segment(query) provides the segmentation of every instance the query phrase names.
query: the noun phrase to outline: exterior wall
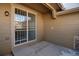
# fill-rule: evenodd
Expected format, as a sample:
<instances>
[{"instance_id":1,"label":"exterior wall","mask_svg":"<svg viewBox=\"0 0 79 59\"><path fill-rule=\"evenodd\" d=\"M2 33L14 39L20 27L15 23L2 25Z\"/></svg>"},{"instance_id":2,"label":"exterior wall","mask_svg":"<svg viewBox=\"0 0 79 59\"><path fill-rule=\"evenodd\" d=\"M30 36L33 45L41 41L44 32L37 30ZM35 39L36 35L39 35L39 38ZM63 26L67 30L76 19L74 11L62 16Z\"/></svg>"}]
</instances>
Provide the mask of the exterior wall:
<instances>
[{"instance_id":1,"label":"exterior wall","mask_svg":"<svg viewBox=\"0 0 79 59\"><path fill-rule=\"evenodd\" d=\"M10 53L11 47L10 41L11 43L10 39L11 41L10 37L11 39L10 28L10 22L11 18L10 13L11 15L10 11L11 13L11 8L10 4L0 4L0 55L7 54L5 53ZM5 11L9 11L9 16L5 16Z\"/></svg>"},{"instance_id":2,"label":"exterior wall","mask_svg":"<svg viewBox=\"0 0 79 59\"><path fill-rule=\"evenodd\" d=\"M12 9L11 7L12 7L12 5L11 4L0 4L0 55L4 55L4 54L7 54L11 52L12 42L11 41L14 39L11 39L11 36L12 34L11 34L11 31L13 28L11 27L11 25L14 25L11 23L11 19L13 21L13 16L12 15L13 15L13 12L11 11ZM37 40L39 41L39 40L42 40L43 39L43 17L42 17L42 14L25 6L23 6L19 4L13 4L13 6L21 8L22 9L28 10L32 12L37 14ZM9 11L10 15L9 16L5 16L4 12L5 12L5 10ZM12 16L12 17L11 17Z\"/></svg>"},{"instance_id":3,"label":"exterior wall","mask_svg":"<svg viewBox=\"0 0 79 59\"><path fill-rule=\"evenodd\" d=\"M14 7L17 8L28 11L29 12L36 14L36 17L37 21L36 19L37 25L36 24L37 28L37 40L42 40L43 38L43 27L44 29L43 24L44 26L43 19L43 14L41 14L41 13L34 10L30 8L29 8L26 6L19 4L13 4Z\"/></svg>"},{"instance_id":4,"label":"exterior wall","mask_svg":"<svg viewBox=\"0 0 79 59\"><path fill-rule=\"evenodd\" d=\"M79 32L79 12L65 15L60 16L56 17L58 18L54 20L53 18L52 20L49 14L46 14L44 15L40 13L25 6L18 4L13 4L13 6L18 7L22 9L30 11L37 14L37 40L40 41L38 40L43 40L43 39L56 44L64 46L69 48L73 48L73 40L75 32ZM11 27L12 29L11 24L12 26L11 20L14 18L11 18L11 15L14 13L10 10L12 10L11 7L12 7L11 4L0 4L0 55L3 55L11 52L11 44L12 42L10 41L14 39L11 39ZM9 16L5 16L4 11L5 13L5 10L9 11Z\"/></svg>"},{"instance_id":5,"label":"exterior wall","mask_svg":"<svg viewBox=\"0 0 79 59\"><path fill-rule=\"evenodd\" d=\"M79 12L75 12L77 13L68 14L60 16L57 16L57 19L51 19L51 18L48 13L46 16L45 14L44 19L44 32L45 30L44 35L44 39L50 42L60 45L70 48L73 48L73 44L75 44L73 42L75 33L78 32L79 32Z\"/></svg>"}]
</instances>

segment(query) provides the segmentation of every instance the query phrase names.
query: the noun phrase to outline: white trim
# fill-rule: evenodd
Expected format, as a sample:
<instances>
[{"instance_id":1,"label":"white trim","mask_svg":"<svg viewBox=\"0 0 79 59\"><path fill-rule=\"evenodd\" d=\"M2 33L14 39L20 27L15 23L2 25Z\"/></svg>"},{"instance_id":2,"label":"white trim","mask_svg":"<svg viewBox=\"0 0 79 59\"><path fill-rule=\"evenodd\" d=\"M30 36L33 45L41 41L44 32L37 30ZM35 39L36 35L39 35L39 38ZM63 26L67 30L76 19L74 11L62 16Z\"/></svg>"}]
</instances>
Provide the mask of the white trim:
<instances>
[{"instance_id":1,"label":"white trim","mask_svg":"<svg viewBox=\"0 0 79 59\"><path fill-rule=\"evenodd\" d=\"M12 19L11 24L11 34L12 34L11 36L12 40L11 38L12 42L12 47L14 47L25 44L33 42L37 40L37 13L30 11L22 8L16 7L13 3L11 7L13 8L11 8L12 12L12 13L11 17L12 15L11 21ZM27 17L27 41L23 43L15 45L15 18L16 20L15 15L15 8L16 8L26 11L27 15L26 13ZM35 15L35 31L36 35L35 33L35 39L30 41L28 41L28 13L31 13Z\"/></svg>"},{"instance_id":2,"label":"white trim","mask_svg":"<svg viewBox=\"0 0 79 59\"><path fill-rule=\"evenodd\" d=\"M15 47L26 44L33 42L35 42L37 40L36 39L26 42L19 44L15 45L14 47Z\"/></svg>"},{"instance_id":3,"label":"white trim","mask_svg":"<svg viewBox=\"0 0 79 59\"><path fill-rule=\"evenodd\" d=\"M27 44L28 42L28 10L27 12Z\"/></svg>"},{"instance_id":4,"label":"white trim","mask_svg":"<svg viewBox=\"0 0 79 59\"><path fill-rule=\"evenodd\" d=\"M14 13L14 6L15 5L11 4L11 41L12 45L11 43L13 49L14 45L15 40L14 42L15 36L14 30L15 31L14 25L15 27L14 20L14 16L15 18Z\"/></svg>"},{"instance_id":5,"label":"white trim","mask_svg":"<svg viewBox=\"0 0 79 59\"><path fill-rule=\"evenodd\" d=\"M28 43L34 41L38 40L37 39L37 14L30 11L27 12L35 15L35 39L30 41L28 41Z\"/></svg>"}]
</instances>

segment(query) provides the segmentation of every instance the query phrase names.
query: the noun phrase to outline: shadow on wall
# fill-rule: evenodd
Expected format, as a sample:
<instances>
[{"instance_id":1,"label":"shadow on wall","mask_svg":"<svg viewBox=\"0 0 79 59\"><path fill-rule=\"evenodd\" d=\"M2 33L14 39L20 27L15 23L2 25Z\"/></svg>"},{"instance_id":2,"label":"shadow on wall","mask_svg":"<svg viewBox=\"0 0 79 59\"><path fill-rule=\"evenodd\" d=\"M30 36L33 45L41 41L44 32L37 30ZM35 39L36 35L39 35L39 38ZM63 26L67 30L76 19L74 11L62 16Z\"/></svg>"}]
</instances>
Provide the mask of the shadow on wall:
<instances>
[{"instance_id":1,"label":"shadow on wall","mask_svg":"<svg viewBox=\"0 0 79 59\"><path fill-rule=\"evenodd\" d=\"M58 18L54 20L52 19L51 18L49 14L45 15L44 18L45 19L44 22L45 26L44 24L45 28L44 26L45 30L44 28L45 32L45 37L44 35L45 39L46 40L52 42L56 44L64 46L69 48L73 48L74 42L73 43L74 39L74 35L76 35L73 33L78 32L79 32L79 12L75 12L75 13L68 14L56 17Z\"/></svg>"}]
</instances>

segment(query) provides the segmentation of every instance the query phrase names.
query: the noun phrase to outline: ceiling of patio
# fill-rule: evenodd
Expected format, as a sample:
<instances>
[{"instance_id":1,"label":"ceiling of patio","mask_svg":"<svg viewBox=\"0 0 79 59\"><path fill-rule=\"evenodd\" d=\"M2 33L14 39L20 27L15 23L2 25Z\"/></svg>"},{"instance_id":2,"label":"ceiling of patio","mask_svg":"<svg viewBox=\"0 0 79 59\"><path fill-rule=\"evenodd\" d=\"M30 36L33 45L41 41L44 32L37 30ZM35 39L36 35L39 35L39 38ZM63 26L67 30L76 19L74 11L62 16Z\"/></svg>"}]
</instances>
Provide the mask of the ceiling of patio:
<instances>
[{"instance_id":1,"label":"ceiling of patio","mask_svg":"<svg viewBox=\"0 0 79 59\"><path fill-rule=\"evenodd\" d=\"M42 13L47 13L51 11L41 3L23 3L22 5L26 6L33 9L38 11ZM50 3L51 6L57 11L61 11L61 9L58 5L57 3Z\"/></svg>"}]
</instances>

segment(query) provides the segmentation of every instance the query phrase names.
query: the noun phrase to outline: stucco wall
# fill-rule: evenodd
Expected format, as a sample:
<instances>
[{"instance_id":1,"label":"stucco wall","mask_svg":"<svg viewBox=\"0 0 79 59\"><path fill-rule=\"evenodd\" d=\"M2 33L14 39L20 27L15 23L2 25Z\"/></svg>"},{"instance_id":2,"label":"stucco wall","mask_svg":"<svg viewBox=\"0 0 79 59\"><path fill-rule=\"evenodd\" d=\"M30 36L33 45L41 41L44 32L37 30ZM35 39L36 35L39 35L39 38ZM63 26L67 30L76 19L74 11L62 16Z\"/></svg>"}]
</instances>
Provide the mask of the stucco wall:
<instances>
[{"instance_id":1,"label":"stucco wall","mask_svg":"<svg viewBox=\"0 0 79 59\"><path fill-rule=\"evenodd\" d=\"M44 26L43 19L43 14L42 14L39 12L28 7L23 5L17 4L13 4L14 7L17 8L28 11L29 12L37 14L36 15L36 21L37 25L36 23L37 29L37 38L38 40L42 40L43 38L43 30Z\"/></svg>"},{"instance_id":2,"label":"stucco wall","mask_svg":"<svg viewBox=\"0 0 79 59\"><path fill-rule=\"evenodd\" d=\"M11 47L10 40L11 40L10 37L11 39L10 28L10 20L11 18L10 13L9 16L5 16L5 11L9 11L9 13L11 12L11 8L10 4L0 4L0 55L2 55L10 52L10 47L11 49L10 45Z\"/></svg>"},{"instance_id":3,"label":"stucco wall","mask_svg":"<svg viewBox=\"0 0 79 59\"><path fill-rule=\"evenodd\" d=\"M79 32L79 12L65 15L59 16L55 20L51 18L49 14L44 14L44 15L34 10L22 5L18 4L13 4L13 6L18 7L22 9L30 11L37 14L37 40L43 40L43 39L56 44L64 46L69 48L73 48L73 40L74 34L75 32ZM11 44L12 42L10 41L14 39L11 39L11 19L12 21L11 14L12 14L11 9L11 5L9 4L0 4L0 55L6 54L11 52ZM9 13L9 16L5 16L4 11L5 13L5 10L9 11L10 15Z\"/></svg>"},{"instance_id":4,"label":"stucco wall","mask_svg":"<svg viewBox=\"0 0 79 59\"><path fill-rule=\"evenodd\" d=\"M14 18L10 16L13 14L11 10L13 9L11 9L12 5L10 4L0 4L0 55L4 55L5 53L5 55L11 52L11 48L12 44L11 46L13 39L11 37L11 33L12 35L11 30L12 30L11 27L11 20ZM19 4L13 4L14 7L18 7L22 9L31 11L32 12L37 14L37 40L42 40L43 38L43 19L42 14L25 6L23 6ZM5 13L5 10L9 11L9 16L5 16L4 11Z\"/></svg>"},{"instance_id":5,"label":"stucco wall","mask_svg":"<svg viewBox=\"0 0 79 59\"><path fill-rule=\"evenodd\" d=\"M49 14L45 15L44 18L44 39L50 42L60 45L70 48L73 48L73 44L75 44L73 42L74 36L76 32L79 32L79 12L75 12L77 13L73 13L60 16L57 16L57 19L52 19Z\"/></svg>"}]
</instances>

